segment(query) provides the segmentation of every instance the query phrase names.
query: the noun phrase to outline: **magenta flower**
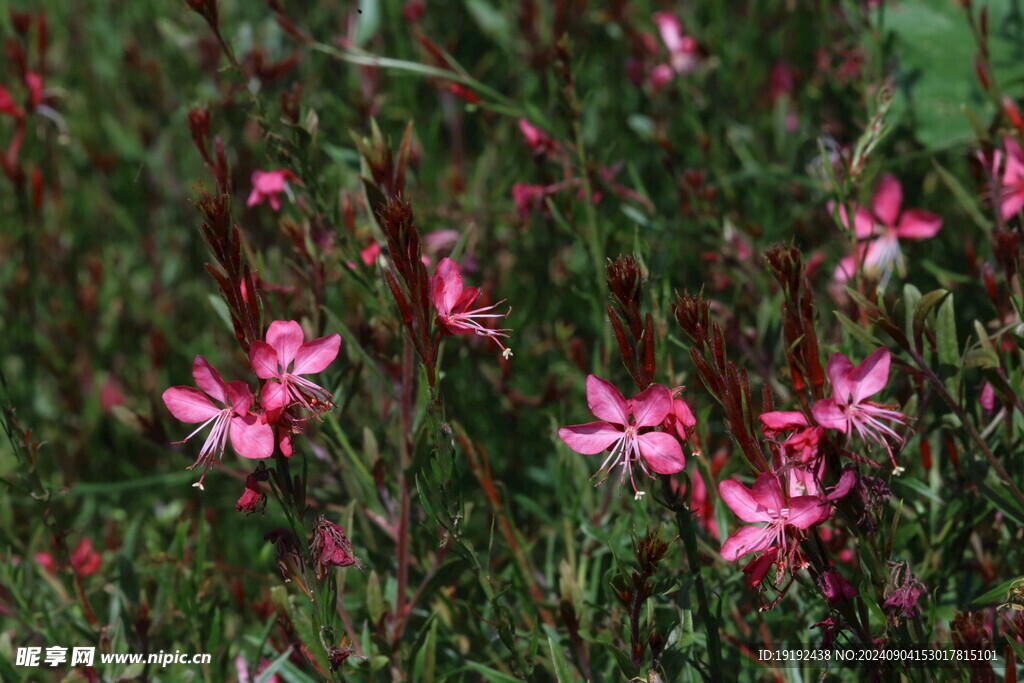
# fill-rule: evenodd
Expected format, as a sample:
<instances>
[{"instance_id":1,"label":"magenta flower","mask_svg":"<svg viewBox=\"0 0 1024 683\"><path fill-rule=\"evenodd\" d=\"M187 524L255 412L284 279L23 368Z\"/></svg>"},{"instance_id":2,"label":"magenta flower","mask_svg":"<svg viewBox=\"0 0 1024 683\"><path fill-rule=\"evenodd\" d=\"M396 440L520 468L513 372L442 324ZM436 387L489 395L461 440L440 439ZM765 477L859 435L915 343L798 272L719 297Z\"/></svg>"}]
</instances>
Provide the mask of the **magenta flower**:
<instances>
[{"instance_id":1,"label":"magenta flower","mask_svg":"<svg viewBox=\"0 0 1024 683\"><path fill-rule=\"evenodd\" d=\"M671 392L664 386L654 384L627 401L611 383L590 374L586 380L588 405L599 421L560 428L558 433L563 442L579 454L592 455L609 449L610 453L594 476L605 473L599 484L604 482L616 466L621 466L620 485L624 484L627 472L637 500L646 493L637 489L633 471L635 462L648 477L653 478L651 471L661 474L679 473L685 467L685 459L679 442L667 432L650 430L641 434L640 429L653 428L662 424L673 408Z\"/></svg>"},{"instance_id":2,"label":"magenta flower","mask_svg":"<svg viewBox=\"0 0 1024 683\"><path fill-rule=\"evenodd\" d=\"M342 527L327 520L322 515L314 526L313 540L310 546L310 554L314 560L317 578L321 580L326 577L332 567L342 567L355 566L362 570L363 564L354 554L351 544Z\"/></svg>"},{"instance_id":3,"label":"magenta flower","mask_svg":"<svg viewBox=\"0 0 1024 683\"><path fill-rule=\"evenodd\" d=\"M1004 139L1005 161L1003 156L998 150L994 153L991 171L993 176L999 176L999 169L1002 165L1002 172L997 198L999 211L1003 220L1008 220L1019 212L1024 206L1024 154L1016 141L1009 137Z\"/></svg>"},{"instance_id":4,"label":"magenta flower","mask_svg":"<svg viewBox=\"0 0 1024 683\"><path fill-rule=\"evenodd\" d=\"M657 12L652 15L652 19L657 27L662 40L669 52L671 69L680 75L694 70L697 64L698 44L692 37L684 34L680 20L670 12Z\"/></svg>"},{"instance_id":5,"label":"magenta flower","mask_svg":"<svg viewBox=\"0 0 1024 683\"><path fill-rule=\"evenodd\" d=\"M313 413L319 413L314 404L321 403L330 406L332 395L320 386L300 376L322 372L335 358L339 351L341 339L338 333L304 342L304 332L297 321L275 321L269 326L266 336L267 342L257 341L250 346L250 358L257 377L265 380L276 379L277 382L265 382L261 399L268 411L281 409L296 401Z\"/></svg>"},{"instance_id":6,"label":"magenta flower","mask_svg":"<svg viewBox=\"0 0 1024 683\"><path fill-rule=\"evenodd\" d=\"M775 474L761 472L751 490L736 481L728 479L720 484L719 489L722 498L733 512L743 521L753 524L765 522L766 526L746 526L728 538L722 547L721 554L726 561L733 561L746 554L760 551L782 549L784 553L789 554L788 536L794 529L803 530L825 520L831 513L830 505L823 498L808 495L792 497L787 501L778 478Z\"/></svg>"},{"instance_id":7,"label":"magenta flower","mask_svg":"<svg viewBox=\"0 0 1024 683\"><path fill-rule=\"evenodd\" d=\"M196 356L193 366L193 379L202 391L186 386L171 387L163 393L163 401L174 417L185 423L201 423L199 427L179 443L184 443L209 425L214 425L202 447L196 461L189 469L203 465L203 474L195 486L203 490L203 481L208 470L221 458L228 439L239 456L252 459L269 458L274 450L274 430L258 415L250 412L253 396L248 386L242 381L225 382L217 370L200 356ZM219 408L211 398L224 406Z\"/></svg>"},{"instance_id":8,"label":"magenta flower","mask_svg":"<svg viewBox=\"0 0 1024 683\"><path fill-rule=\"evenodd\" d=\"M251 207L260 204L266 199L274 211L279 211L281 204L279 195L283 192L291 195L289 181L296 182L301 184L301 180L292 172L286 169L279 169L270 171L254 171L251 177L253 188L248 198L247 206Z\"/></svg>"},{"instance_id":9,"label":"magenta flower","mask_svg":"<svg viewBox=\"0 0 1024 683\"><path fill-rule=\"evenodd\" d=\"M857 239L865 242L858 246L856 257L848 256L841 261L836 273L836 280L846 281L853 275L855 268L854 258L861 259L866 270L881 273L884 277L890 274L894 265L902 267L904 262L899 243L901 239L919 240L933 237L942 227L942 217L920 209L908 209L901 212L902 200L902 184L893 176L887 173L882 178L872 200L872 208L857 207L854 217L854 232ZM844 225L850 225L845 208L840 206L839 215Z\"/></svg>"},{"instance_id":10,"label":"magenta flower","mask_svg":"<svg viewBox=\"0 0 1024 683\"><path fill-rule=\"evenodd\" d=\"M15 118L21 118L23 114L22 110L15 103L12 98L8 89L1 85L0 86L0 114L8 115Z\"/></svg>"},{"instance_id":11,"label":"magenta flower","mask_svg":"<svg viewBox=\"0 0 1024 683\"><path fill-rule=\"evenodd\" d=\"M821 491L818 483L824 473L825 462L823 458L818 457L818 446L825 429L819 426L811 426L803 413L795 411L775 411L760 415L763 433L768 437L773 439L787 432L793 432L776 446L782 462L779 473L785 472L788 476L788 488L790 496L803 495L820 495Z\"/></svg>"},{"instance_id":12,"label":"magenta flower","mask_svg":"<svg viewBox=\"0 0 1024 683\"><path fill-rule=\"evenodd\" d=\"M558 144L540 128L532 125L528 120L521 118L518 122L519 127L525 139L526 144L530 151L539 156L558 149Z\"/></svg>"},{"instance_id":13,"label":"magenta flower","mask_svg":"<svg viewBox=\"0 0 1024 683\"><path fill-rule=\"evenodd\" d=\"M436 320L438 325L444 333L452 335L472 334L491 338L502 350L502 354L507 360L512 354L511 350L501 343L500 338L508 338L509 329L496 329L485 326L481 321L505 317L511 312L511 308L504 313L492 313L504 300L492 305L473 309L482 292L476 287L464 287L463 280L458 266L451 258L445 257L440 261L434 274L431 278L431 298L438 314Z\"/></svg>"},{"instance_id":14,"label":"magenta flower","mask_svg":"<svg viewBox=\"0 0 1024 683\"><path fill-rule=\"evenodd\" d=\"M886 348L877 349L856 368L844 354L834 353L829 360L826 371L832 385L832 397L817 401L812 408L814 419L823 427L837 430L845 434L855 431L863 442L873 441L886 447L896 475L904 470L896 465L888 438L901 443L905 440L883 421L906 424L906 415L866 399L881 390L888 381L890 365L890 354Z\"/></svg>"}]
</instances>

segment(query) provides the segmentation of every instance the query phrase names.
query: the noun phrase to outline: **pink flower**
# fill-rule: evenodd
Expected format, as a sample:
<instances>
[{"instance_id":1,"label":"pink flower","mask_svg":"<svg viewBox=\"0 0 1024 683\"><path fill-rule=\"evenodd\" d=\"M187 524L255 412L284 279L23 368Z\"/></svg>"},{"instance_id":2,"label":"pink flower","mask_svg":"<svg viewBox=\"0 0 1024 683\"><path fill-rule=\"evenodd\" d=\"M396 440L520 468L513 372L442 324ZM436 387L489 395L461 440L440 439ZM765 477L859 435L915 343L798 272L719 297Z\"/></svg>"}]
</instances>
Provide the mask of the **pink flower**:
<instances>
[{"instance_id":1,"label":"pink flower","mask_svg":"<svg viewBox=\"0 0 1024 683\"><path fill-rule=\"evenodd\" d=\"M857 258L862 259L864 268L870 271L880 271L884 276L890 273L894 264L903 267L903 257L899 243L900 239L918 240L933 237L942 227L942 217L920 209L907 209L901 213L902 197L901 183L893 176L887 173L882 178L872 200L872 208L857 207L854 217L854 232L857 239L865 241L863 245L858 245ZM852 276L855 266L853 257L848 256L841 263L836 273L836 280L845 281ZM844 225L850 225L845 207L839 207L839 215Z\"/></svg>"},{"instance_id":2,"label":"pink flower","mask_svg":"<svg viewBox=\"0 0 1024 683\"><path fill-rule=\"evenodd\" d=\"M804 413L793 411L775 411L760 415L762 430L767 437L774 438L786 432L792 432L782 443L777 445L778 454L782 460L781 468L776 471L788 474L788 489L790 495L821 495L819 483L824 473L824 459L818 456L818 445L825 430L819 426L810 426Z\"/></svg>"},{"instance_id":3,"label":"pink flower","mask_svg":"<svg viewBox=\"0 0 1024 683\"><path fill-rule=\"evenodd\" d=\"M491 312L505 300L489 306L473 309L482 292L476 287L464 287L459 267L451 258L445 257L439 263L430 283L432 301L438 313L436 320L438 325L444 333L452 335L473 334L490 338L502 349L502 354L507 360L512 354L511 350L502 344L499 338L508 337L508 329L495 329L485 326L481 321L506 317L511 311L511 307L506 313L495 313Z\"/></svg>"},{"instance_id":4,"label":"pink flower","mask_svg":"<svg viewBox=\"0 0 1024 683\"><path fill-rule=\"evenodd\" d=\"M29 93L29 104L32 109L36 109L43 102L43 77L39 74L31 71L27 71L24 77L24 81Z\"/></svg>"},{"instance_id":5,"label":"pink flower","mask_svg":"<svg viewBox=\"0 0 1024 683\"><path fill-rule=\"evenodd\" d=\"M21 118L23 114L22 110L16 105L12 98L8 89L1 85L0 86L0 114L5 114L17 118Z\"/></svg>"},{"instance_id":6,"label":"pink flower","mask_svg":"<svg viewBox=\"0 0 1024 683\"><path fill-rule=\"evenodd\" d=\"M527 147L536 155L543 155L550 151L557 150L558 146L556 142L541 129L531 124L525 119L520 118L518 122L519 127L525 139Z\"/></svg>"},{"instance_id":7,"label":"pink flower","mask_svg":"<svg viewBox=\"0 0 1024 683\"><path fill-rule=\"evenodd\" d=\"M980 397L979 402L983 409L987 412L993 412L995 408L995 393L993 385L986 381L983 386Z\"/></svg>"},{"instance_id":8,"label":"pink flower","mask_svg":"<svg viewBox=\"0 0 1024 683\"><path fill-rule=\"evenodd\" d=\"M680 398L673 398L672 403L672 407L662 426L667 432L675 431L680 440L687 441L697 425L697 421L692 411L686 402ZM684 388L680 387L677 391L681 391Z\"/></svg>"},{"instance_id":9,"label":"pink flower","mask_svg":"<svg viewBox=\"0 0 1024 683\"><path fill-rule=\"evenodd\" d=\"M275 321L269 326L265 341L255 341L250 348L250 360L257 376L265 380L277 379L277 382L265 382L261 399L269 412L280 409L297 402L315 414L323 410L316 410L316 404L323 403L329 408L332 395L320 386L300 376L322 372L335 358L339 351L341 340L340 335L334 334L304 342L304 332L297 321Z\"/></svg>"},{"instance_id":10,"label":"pink flower","mask_svg":"<svg viewBox=\"0 0 1024 683\"><path fill-rule=\"evenodd\" d=\"M650 71L650 81L651 85L654 90L660 90L674 79L674 73L671 67L667 64L658 64Z\"/></svg>"},{"instance_id":11,"label":"pink flower","mask_svg":"<svg viewBox=\"0 0 1024 683\"><path fill-rule=\"evenodd\" d=\"M83 538L71 552L69 558L70 564L76 575L83 577L88 576L98 571L102 563L101 555L94 550L91 539ZM34 559L49 573L54 574L57 568L52 555L46 552L37 552Z\"/></svg>"},{"instance_id":12,"label":"pink flower","mask_svg":"<svg viewBox=\"0 0 1024 683\"><path fill-rule=\"evenodd\" d=\"M997 197L998 205L1003 221L1008 220L1019 212L1024 206L1024 154L1016 141L1009 137L1004 139L1005 163L1003 163L1003 155L997 150L994 155L991 170L993 176L998 176L1000 166L1002 166L1002 175Z\"/></svg>"},{"instance_id":13,"label":"pink flower","mask_svg":"<svg viewBox=\"0 0 1024 683\"><path fill-rule=\"evenodd\" d=\"M257 508L265 509L267 497L260 486L260 482L269 481L269 471L261 462L255 471L246 476L245 489L242 495L236 503L236 510L248 514L255 512Z\"/></svg>"},{"instance_id":14,"label":"pink flower","mask_svg":"<svg viewBox=\"0 0 1024 683\"><path fill-rule=\"evenodd\" d=\"M721 555L726 561L733 561L748 553L781 548L785 552L794 553L796 546L790 551L787 537L796 529L803 530L826 519L832 511L826 500L817 496L795 496L786 500L777 475L769 473L760 473L752 489L748 489L737 481L727 480L720 484L719 489L722 498L733 512L743 521L753 524L764 522L765 526L746 526L727 539L722 548Z\"/></svg>"},{"instance_id":15,"label":"pink flower","mask_svg":"<svg viewBox=\"0 0 1024 683\"><path fill-rule=\"evenodd\" d=\"M368 246L360 251L360 257L363 263L367 266L372 266L376 261L381 252L381 248L379 244L376 240L372 240Z\"/></svg>"},{"instance_id":16,"label":"pink flower","mask_svg":"<svg viewBox=\"0 0 1024 683\"><path fill-rule=\"evenodd\" d=\"M271 171L254 171L251 177L253 187L246 205L250 207L260 204L266 199L274 211L279 211L281 204L279 195L283 192L290 194L289 180L301 184L301 180L292 172L286 169L279 169Z\"/></svg>"},{"instance_id":17,"label":"pink flower","mask_svg":"<svg viewBox=\"0 0 1024 683\"><path fill-rule=\"evenodd\" d=\"M679 74L690 72L696 67L698 47L696 41L690 36L683 34L682 25L678 18L670 12L657 12L651 17L657 27L662 40L670 54L670 63L673 70Z\"/></svg>"},{"instance_id":18,"label":"pink flower","mask_svg":"<svg viewBox=\"0 0 1024 683\"><path fill-rule=\"evenodd\" d=\"M310 554L314 560L317 578L321 580L328 575L331 567L342 567L355 566L361 569L363 565L361 561L354 555L351 544L342 527L327 520L322 515L313 528L314 537L310 547Z\"/></svg>"},{"instance_id":19,"label":"pink flower","mask_svg":"<svg viewBox=\"0 0 1024 683\"><path fill-rule=\"evenodd\" d=\"M560 428L558 433L563 442L578 453L592 455L609 449L610 453L595 475L605 473L599 484L604 482L616 466L621 466L620 485L624 483L628 473L637 501L645 493L637 489L632 467L636 462L648 477L653 478L651 471L661 474L675 474L685 467L685 459L679 442L667 432L649 430L641 434L640 429L655 427L662 424L673 408L671 392L664 386L654 384L627 401L611 383L590 374L586 380L588 405L599 421Z\"/></svg>"},{"instance_id":20,"label":"pink flower","mask_svg":"<svg viewBox=\"0 0 1024 683\"><path fill-rule=\"evenodd\" d=\"M216 459L222 459L225 445L229 439L236 452L243 457L253 459L269 458L272 454L274 445L273 429L258 415L250 413L253 397L249 387L242 381L225 382L217 371L202 356L196 356L193 367L193 378L202 392L192 387L182 386L171 387L163 393L163 401L174 417L185 423L202 423L198 428L179 443L183 443L212 423L213 427L204 444L196 461L189 469L203 465L203 474L196 486L202 490L205 475ZM222 404L223 408L214 404L210 397Z\"/></svg>"},{"instance_id":21,"label":"pink flower","mask_svg":"<svg viewBox=\"0 0 1024 683\"><path fill-rule=\"evenodd\" d=\"M518 211L523 218L527 218L532 211L539 210L544 208L544 202L547 197L555 194L559 188L552 186L532 185L524 183L515 183L512 188L513 200Z\"/></svg>"},{"instance_id":22,"label":"pink flower","mask_svg":"<svg viewBox=\"0 0 1024 683\"><path fill-rule=\"evenodd\" d=\"M823 427L837 430L845 434L855 431L863 442L873 441L886 447L897 475L904 470L896 465L888 437L901 443L905 440L883 421L905 424L906 416L898 412L866 399L880 391L888 381L890 362L888 349L882 348L875 351L856 368L844 354L834 353L829 360L826 371L832 385L832 397L817 401L812 408L814 419Z\"/></svg>"}]
</instances>

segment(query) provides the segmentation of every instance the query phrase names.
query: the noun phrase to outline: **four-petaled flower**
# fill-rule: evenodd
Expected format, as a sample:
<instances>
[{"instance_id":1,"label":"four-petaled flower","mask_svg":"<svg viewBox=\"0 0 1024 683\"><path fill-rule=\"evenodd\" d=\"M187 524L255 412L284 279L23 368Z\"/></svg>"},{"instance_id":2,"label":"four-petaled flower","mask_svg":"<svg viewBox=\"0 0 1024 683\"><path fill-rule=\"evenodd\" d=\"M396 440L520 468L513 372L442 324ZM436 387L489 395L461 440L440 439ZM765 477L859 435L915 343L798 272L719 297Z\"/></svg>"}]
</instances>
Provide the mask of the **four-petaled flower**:
<instances>
[{"instance_id":1,"label":"four-petaled flower","mask_svg":"<svg viewBox=\"0 0 1024 683\"><path fill-rule=\"evenodd\" d=\"M281 204L279 195L283 192L290 195L289 180L301 184L301 180L291 171L286 169L279 169L270 171L254 171L251 177L253 188L248 198L247 206L251 207L260 204L266 199L274 211L279 211Z\"/></svg>"},{"instance_id":2,"label":"four-petaled flower","mask_svg":"<svg viewBox=\"0 0 1024 683\"><path fill-rule=\"evenodd\" d=\"M902 190L900 182L892 175L886 174L882 178L872 200L872 208L857 207L853 222L855 237L863 243L858 245L856 256L847 256L840 263L836 273L836 279L841 282L851 278L855 270L855 259L861 259L865 270L879 274L885 279L891 274L893 266L903 267L903 257L899 243L901 239L919 240L932 237L942 228L942 219L935 214L919 209L908 209L901 212L902 200ZM849 225L845 207L839 207L839 216L845 226Z\"/></svg>"},{"instance_id":3,"label":"four-petaled flower","mask_svg":"<svg viewBox=\"0 0 1024 683\"><path fill-rule=\"evenodd\" d=\"M728 561L734 561L747 553L781 549L784 555L790 554L788 537L792 528L801 530L823 521L830 515L831 509L827 501L821 497L807 495L791 497L787 501L778 478L775 474L761 472L751 490L736 481L727 479L720 484L719 489L722 498L733 512L742 520L751 524L766 523L766 526L746 526L728 538L721 549L721 556Z\"/></svg>"},{"instance_id":4,"label":"four-petaled flower","mask_svg":"<svg viewBox=\"0 0 1024 683\"><path fill-rule=\"evenodd\" d=\"M504 313L492 313L504 300L492 305L474 309L473 307L482 293L475 287L464 287L463 280L458 266L451 258L445 257L439 263L430 283L432 302L438 313L436 320L438 325L445 333L453 335L473 334L491 338L502 350L502 354L506 359L513 354L499 339L503 337L508 338L509 329L496 329L485 326L481 320L507 317L512 308Z\"/></svg>"},{"instance_id":5,"label":"four-petaled flower","mask_svg":"<svg viewBox=\"0 0 1024 683\"><path fill-rule=\"evenodd\" d=\"M826 371L831 383L833 397L817 401L812 408L814 419L823 427L837 430L845 434L855 431L864 442L873 441L885 447L897 475L904 470L895 463L889 438L901 443L905 440L883 421L905 424L906 416L897 411L866 399L880 391L888 381L890 365L890 355L887 349L881 348L872 353L856 368L844 354L834 353L829 360Z\"/></svg>"},{"instance_id":6,"label":"four-petaled flower","mask_svg":"<svg viewBox=\"0 0 1024 683\"><path fill-rule=\"evenodd\" d=\"M628 475L637 500L645 493L637 489L632 466L637 463L647 476L653 478L651 471L661 474L675 474L685 467L685 458L679 443L673 436L663 431L650 430L640 433L641 429L655 427L662 424L673 408L671 391L662 385L652 385L628 401L611 383L590 374L586 380L588 406L599 421L560 428L559 437L571 448L580 454L593 455L610 448L610 453L594 476L604 473L600 483L604 482L616 466L621 466L620 486Z\"/></svg>"},{"instance_id":7,"label":"four-petaled flower","mask_svg":"<svg viewBox=\"0 0 1024 683\"><path fill-rule=\"evenodd\" d=\"M221 459L228 439L238 454L245 458L258 459L271 457L274 447L274 430L259 415L249 412L254 398L247 384L241 381L225 382L217 370L200 356L196 356L193 366L193 379L202 391L186 386L171 387L163 393L163 401L174 417L185 423L203 423L179 443L183 443L209 425L213 425L196 461L189 469L202 465L204 473L195 485L203 490L203 479L216 460ZM211 398L224 406L219 408Z\"/></svg>"},{"instance_id":8,"label":"four-petaled flower","mask_svg":"<svg viewBox=\"0 0 1024 683\"><path fill-rule=\"evenodd\" d=\"M267 411L274 411L296 402L314 413L319 413L313 403L320 403L330 408L332 395L318 385L300 376L322 372L334 359L339 351L341 339L337 333L304 343L304 332L297 321L275 321L269 326L266 336L267 341L254 341L250 349L250 358L256 375L263 380L277 379L277 382L265 382L261 399Z\"/></svg>"}]
</instances>

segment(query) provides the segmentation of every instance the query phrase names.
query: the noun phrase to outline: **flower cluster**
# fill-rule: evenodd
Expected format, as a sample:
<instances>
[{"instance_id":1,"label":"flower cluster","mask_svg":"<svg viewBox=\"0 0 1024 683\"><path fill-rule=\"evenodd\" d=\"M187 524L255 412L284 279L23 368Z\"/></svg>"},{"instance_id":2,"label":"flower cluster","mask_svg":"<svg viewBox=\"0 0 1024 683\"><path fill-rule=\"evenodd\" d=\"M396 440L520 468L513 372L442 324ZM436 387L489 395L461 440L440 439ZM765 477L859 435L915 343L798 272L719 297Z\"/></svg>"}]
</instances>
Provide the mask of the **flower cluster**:
<instances>
[{"instance_id":1,"label":"flower cluster","mask_svg":"<svg viewBox=\"0 0 1024 683\"><path fill-rule=\"evenodd\" d=\"M179 443L183 443L212 425L195 463L189 469L201 466L203 473L195 486L202 489L207 471L222 459L228 441L239 456L250 459L268 459L277 447L285 457L292 455L292 435L298 431L299 419L294 412L302 408L311 415L317 415L333 406L331 393L302 376L321 372L336 358L340 347L340 335L334 334L305 342L302 327L296 321L274 321L268 328L265 341L255 341L250 348L250 362L255 375L263 381L257 397L245 381L225 382L218 371L201 356L197 356L193 364L193 378L198 389L186 386L171 387L163 393L163 400L169 411L181 422L201 425ZM248 498L242 508L251 510L255 502Z\"/></svg>"}]
</instances>

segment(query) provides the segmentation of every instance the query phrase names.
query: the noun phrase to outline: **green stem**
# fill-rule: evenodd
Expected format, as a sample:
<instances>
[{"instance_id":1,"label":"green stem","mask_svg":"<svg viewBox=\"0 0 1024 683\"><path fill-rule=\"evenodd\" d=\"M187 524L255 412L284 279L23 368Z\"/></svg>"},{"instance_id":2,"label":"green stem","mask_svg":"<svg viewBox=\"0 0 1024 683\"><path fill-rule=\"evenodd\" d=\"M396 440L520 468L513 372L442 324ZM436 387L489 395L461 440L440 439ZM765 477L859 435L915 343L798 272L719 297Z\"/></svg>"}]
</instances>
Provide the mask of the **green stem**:
<instances>
[{"instance_id":1,"label":"green stem","mask_svg":"<svg viewBox=\"0 0 1024 683\"><path fill-rule=\"evenodd\" d=\"M704 627L709 663L710 681L724 681L735 679L734 674L723 672L722 649L718 624L710 609L710 601L701 576L696 534L694 528L692 513L682 503L670 502L669 507L675 515L678 529L684 545L690 572L696 592L698 614ZM671 489L670 477L663 475L662 480L666 500L672 501L676 498Z\"/></svg>"}]
</instances>

